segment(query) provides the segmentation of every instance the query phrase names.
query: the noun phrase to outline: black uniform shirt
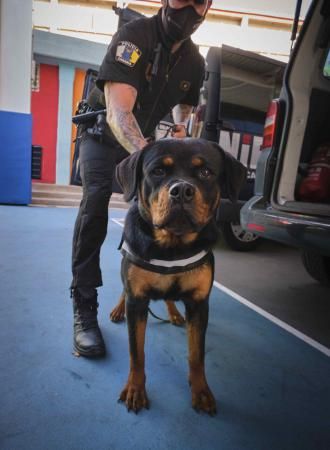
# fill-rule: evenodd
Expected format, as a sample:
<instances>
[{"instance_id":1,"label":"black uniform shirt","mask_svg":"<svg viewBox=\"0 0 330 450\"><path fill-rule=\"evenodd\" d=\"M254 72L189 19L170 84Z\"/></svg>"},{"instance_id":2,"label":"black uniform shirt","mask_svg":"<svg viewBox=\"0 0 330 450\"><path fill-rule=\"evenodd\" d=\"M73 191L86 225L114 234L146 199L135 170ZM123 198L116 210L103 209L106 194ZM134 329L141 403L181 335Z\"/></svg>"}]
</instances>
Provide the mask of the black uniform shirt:
<instances>
[{"instance_id":1,"label":"black uniform shirt","mask_svg":"<svg viewBox=\"0 0 330 450\"><path fill-rule=\"evenodd\" d=\"M171 54L161 31L161 11L156 15L150 18L143 18L134 20L125 25L114 35L100 69L96 86L103 90L105 81L126 83L134 87L137 91L137 98L133 112L144 136L148 136L152 133L156 126L170 111L177 104L197 105L204 74L204 59L199 53L197 48L190 39L186 40L175 53ZM158 47L159 57L157 72L154 76L151 76L152 67L156 68L154 64Z\"/></svg>"}]
</instances>

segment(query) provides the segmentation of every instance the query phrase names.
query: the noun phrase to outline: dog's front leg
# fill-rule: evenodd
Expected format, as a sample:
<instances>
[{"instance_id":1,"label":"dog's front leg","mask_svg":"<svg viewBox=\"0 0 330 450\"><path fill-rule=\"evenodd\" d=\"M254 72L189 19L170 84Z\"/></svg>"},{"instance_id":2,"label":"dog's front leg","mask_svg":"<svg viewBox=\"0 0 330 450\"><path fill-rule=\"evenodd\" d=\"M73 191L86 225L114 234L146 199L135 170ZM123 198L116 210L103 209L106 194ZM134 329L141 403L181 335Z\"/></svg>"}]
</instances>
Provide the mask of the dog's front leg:
<instances>
[{"instance_id":1,"label":"dog's front leg","mask_svg":"<svg viewBox=\"0 0 330 450\"><path fill-rule=\"evenodd\" d=\"M194 301L185 301L189 354L189 382L191 387L192 397L192 407L198 411L201 410L211 415L216 414L216 403L213 395L207 383L204 366L205 348L205 338L208 321L208 299L196 302Z\"/></svg>"},{"instance_id":2,"label":"dog's front leg","mask_svg":"<svg viewBox=\"0 0 330 450\"><path fill-rule=\"evenodd\" d=\"M128 296L126 299L126 311L129 339L130 361L130 370L127 383L120 395L119 401L125 401L128 411L132 410L136 413L143 408L149 408L149 403L145 388L144 354L145 334L148 312L149 301L133 298Z\"/></svg>"}]
</instances>

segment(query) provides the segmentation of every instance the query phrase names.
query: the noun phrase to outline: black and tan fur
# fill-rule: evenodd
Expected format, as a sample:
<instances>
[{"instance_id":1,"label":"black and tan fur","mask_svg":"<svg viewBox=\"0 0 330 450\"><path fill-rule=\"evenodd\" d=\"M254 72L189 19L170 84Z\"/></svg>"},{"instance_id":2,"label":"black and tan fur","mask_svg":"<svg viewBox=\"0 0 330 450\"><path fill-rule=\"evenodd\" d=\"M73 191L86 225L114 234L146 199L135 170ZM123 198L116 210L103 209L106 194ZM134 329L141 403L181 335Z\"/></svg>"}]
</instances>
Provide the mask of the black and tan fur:
<instances>
[{"instance_id":1,"label":"black and tan fur","mask_svg":"<svg viewBox=\"0 0 330 450\"><path fill-rule=\"evenodd\" d=\"M134 252L146 260L151 259L183 259L192 253L211 249L218 237L214 217L223 191L233 202L237 199L240 187L245 177L245 168L217 145L200 139L172 139L158 141L133 154L122 162L117 168L117 179L123 189L124 195L127 201L137 198L127 213L124 230L124 238ZM189 380L192 396L192 405L195 409L204 411L212 415L216 413L216 402L207 382L204 369L205 337L208 320L208 300L214 277L214 263L212 251L204 263L194 269L174 274L161 274L144 268L123 257L121 271L124 288L124 293L112 315L114 320L123 318L126 309L129 339L130 357L130 370L127 383L120 395L120 400L125 402L128 409L136 412L143 408L148 408L149 403L145 387L144 344L149 301L160 299L168 300L169 315L179 315L172 301L182 300L185 306L189 353Z\"/></svg>"}]
</instances>

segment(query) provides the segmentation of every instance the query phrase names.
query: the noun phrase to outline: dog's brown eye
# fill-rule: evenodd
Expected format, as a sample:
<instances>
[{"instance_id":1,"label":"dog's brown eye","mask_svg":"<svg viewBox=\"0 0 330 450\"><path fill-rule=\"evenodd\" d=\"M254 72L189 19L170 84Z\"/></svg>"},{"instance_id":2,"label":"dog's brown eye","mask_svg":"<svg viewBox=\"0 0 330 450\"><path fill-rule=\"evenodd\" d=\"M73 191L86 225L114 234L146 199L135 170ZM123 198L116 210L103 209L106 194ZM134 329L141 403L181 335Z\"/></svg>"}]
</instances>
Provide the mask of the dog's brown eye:
<instances>
[{"instance_id":1,"label":"dog's brown eye","mask_svg":"<svg viewBox=\"0 0 330 450\"><path fill-rule=\"evenodd\" d=\"M163 176L165 173L165 169L162 167L157 167L152 170L152 174L156 176Z\"/></svg>"},{"instance_id":2,"label":"dog's brown eye","mask_svg":"<svg viewBox=\"0 0 330 450\"><path fill-rule=\"evenodd\" d=\"M209 178L211 175L212 174L211 170L206 167L204 167L200 169L200 176L203 178Z\"/></svg>"}]
</instances>

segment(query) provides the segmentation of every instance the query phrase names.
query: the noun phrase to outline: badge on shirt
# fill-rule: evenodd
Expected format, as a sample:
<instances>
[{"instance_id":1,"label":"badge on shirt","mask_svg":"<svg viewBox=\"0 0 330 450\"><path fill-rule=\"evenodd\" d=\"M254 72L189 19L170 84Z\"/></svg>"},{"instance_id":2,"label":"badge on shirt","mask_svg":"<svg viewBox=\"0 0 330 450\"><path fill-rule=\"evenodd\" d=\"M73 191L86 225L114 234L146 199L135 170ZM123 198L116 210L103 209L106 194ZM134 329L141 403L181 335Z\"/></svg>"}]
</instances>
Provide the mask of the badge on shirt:
<instances>
[{"instance_id":1,"label":"badge on shirt","mask_svg":"<svg viewBox=\"0 0 330 450\"><path fill-rule=\"evenodd\" d=\"M134 67L134 66L140 57L142 53L138 47L134 44L128 41L121 41L120 43L119 41L116 51L116 61L120 62L130 67Z\"/></svg>"}]
</instances>

